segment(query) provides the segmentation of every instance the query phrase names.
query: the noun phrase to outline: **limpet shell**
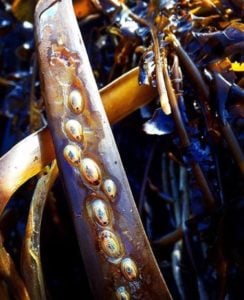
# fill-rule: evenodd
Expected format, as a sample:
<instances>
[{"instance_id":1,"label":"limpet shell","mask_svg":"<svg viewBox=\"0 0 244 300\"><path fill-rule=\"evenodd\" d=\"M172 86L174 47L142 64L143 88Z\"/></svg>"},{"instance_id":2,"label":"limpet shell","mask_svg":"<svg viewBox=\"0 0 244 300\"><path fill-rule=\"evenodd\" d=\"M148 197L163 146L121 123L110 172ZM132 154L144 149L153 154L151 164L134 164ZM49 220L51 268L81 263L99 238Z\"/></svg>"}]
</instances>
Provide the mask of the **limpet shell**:
<instances>
[{"instance_id":1,"label":"limpet shell","mask_svg":"<svg viewBox=\"0 0 244 300\"><path fill-rule=\"evenodd\" d=\"M118 287L116 291L116 295L118 300L130 300L130 296L128 292L126 291L125 287L121 286L122 287Z\"/></svg>"},{"instance_id":2,"label":"limpet shell","mask_svg":"<svg viewBox=\"0 0 244 300\"><path fill-rule=\"evenodd\" d=\"M88 183L92 185L96 185L100 184L101 180L101 172L99 167L95 161L89 158L83 158L80 164L80 171L84 178Z\"/></svg>"},{"instance_id":3,"label":"limpet shell","mask_svg":"<svg viewBox=\"0 0 244 300\"><path fill-rule=\"evenodd\" d=\"M114 200L117 194L117 188L115 182L111 179L106 179L103 183L102 188L105 194L112 200Z\"/></svg>"},{"instance_id":4,"label":"limpet shell","mask_svg":"<svg viewBox=\"0 0 244 300\"><path fill-rule=\"evenodd\" d=\"M132 281L136 279L138 275L138 270L136 265L134 261L130 258L124 258L121 262L121 270L126 279L129 279L127 280Z\"/></svg>"},{"instance_id":5,"label":"limpet shell","mask_svg":"<svg viewBox=\"0 0 244 300\"><path fill-rule=\"evenodd\" d=\"M75 166L78 166L80 162L80 150L77 146L73 145L66 145L63 151L63 154L66 160L71 164Z\"/></svg>"},{"instance_id":6,"label":"limpet shell","mask_svg":"<svg viewBox=\"0 0 244 300\"><path fill-rule=\"evenodd\" d=\"M69 107L73 113L78 114L82 113L82 112L84 108L84 100L81 93L78 89L73 89L70 93L68 99L68 103Z\"/></svg>"},{"instance_id":7,"label":"limpet shell","mask_svg":"<svg viewBox=\"0 0 244 300\"><path fill-rule=\"evenodd\" d=\"M69 138L74 141L79 142L81 142L83 139L83 132L81 124L76 120L72 119L69 119L65 124L65 131Z\"/></svg>"},{"instance_id":8,"label":"limpet shell","mask_svg":"<svg viewBox=\"0 0 244 300\"><path fill-rule=\"evenodd\" d=\"M100 199L96 199L91 202L91 204L92 214L95 221L102 226L106 226L109 224L110 220L110 213L106 203Z\"/></svg>"},{"instance_id":9,"label":"limpet shell","mask_svg":"<svg viewBox=\"0 0 244 300\"><path fill-rule=\"evenodd\" d=\"M116 235L112 232L108 230L103 230L99 235L101 249L103 250L105 254L111 258L119 258L122 254L122 248L120 243Z\"/></svg>"}]
</instances>

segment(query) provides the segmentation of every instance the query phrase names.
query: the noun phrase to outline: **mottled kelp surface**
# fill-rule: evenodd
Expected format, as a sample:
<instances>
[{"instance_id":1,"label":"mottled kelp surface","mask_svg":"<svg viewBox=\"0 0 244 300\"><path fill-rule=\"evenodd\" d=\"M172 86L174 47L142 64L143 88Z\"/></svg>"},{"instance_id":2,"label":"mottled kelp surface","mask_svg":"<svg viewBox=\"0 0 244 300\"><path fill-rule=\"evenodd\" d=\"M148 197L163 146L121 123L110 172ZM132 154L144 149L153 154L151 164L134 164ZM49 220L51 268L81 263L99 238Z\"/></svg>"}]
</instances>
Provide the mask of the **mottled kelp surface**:
<instances>
[{"instance_id":1,"label":"mottled kelp surface","mask_svg":"<svg viewBox=\"0 0 244 300\"><path fill-rule=\"evenodd\" d=\"M242 299L244 229L243 216L244 210L243 187L243 105L244 95L243 66L244 60L243 53L244 33L242 1L164 1L156 2L129 1L124 3L115 1L94 1L86 14L82 14L84 2L75 1L75 6L79 24L99 89L133 67L139 66L139 82L157 87L159 96L147 105L112 127L127 174L145 229L150 240L159 265L174 299L225 299ZM11 4L3 0L0 5L0 58L1 62L0 77L1 100L0 105L0 142L1 155L29 134L46 125L45 107L41 98L33 26L20 14L16 14L16 10L21 11L21 5L11 12ZM42 221L40 246L44 281L48 299L65 299L89 293L88 299L92 299L72 224L61 183L58 179L47 199ZM0 294L6 297L21 297L13 292L17 284L24 300L23 265L20 258L30 204L38 178L33 178L18 190L12 198L0 219L1 243L14 261L12 278L7 278L1 260L0 273ZM127 97L124 93L124 106Z\"/></svg>"}]
</instances>

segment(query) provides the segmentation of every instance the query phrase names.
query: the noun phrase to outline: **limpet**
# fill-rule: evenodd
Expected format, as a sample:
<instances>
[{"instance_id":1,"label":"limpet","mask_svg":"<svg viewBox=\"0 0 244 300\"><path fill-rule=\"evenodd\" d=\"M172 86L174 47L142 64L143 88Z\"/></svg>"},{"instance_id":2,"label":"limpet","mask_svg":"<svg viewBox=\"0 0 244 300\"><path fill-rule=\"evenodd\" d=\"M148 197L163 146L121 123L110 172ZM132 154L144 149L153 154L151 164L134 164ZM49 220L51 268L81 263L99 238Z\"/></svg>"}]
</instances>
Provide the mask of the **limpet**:
<instances>
[{"instance_id":1,"label":"limpet","mask_svg":"<svg viewBox=\"0 0 244 300\"><path fill-rule=\"evenodd\" d=\"M72 145L68 144L70 145L66 145L63 151L63 154L66 160L71 164L75 166L78 166L80 162L80 149L76 146Z\"/></svg>"},{"instance_id":2,"label":"limpet","mask_svg":"<svg viewBox=\"0 0 244 300\"><path fill-rule=\"evenodd\" d=\"M100 184L101 180L101 172L99 167L95 161L89 158L83 158L80 164L80 171L84 178L88 183L92 185L96 185Z\"/></svg>"},{"instance_id":3,"label":"limpet","mask_svg":"<svg viewBox=\"0 0 244 300\"><path fill-rule=\"evenodd\" d=\"M69 95L68 102L70 108L73 113L78 114L82 113L84 106L84 101L80 91L77 89L73 89L70 93Z\"/></svg>"},{"instance_id":4,"label":"limpet","mask_svg":"<svg viewBox=\"0 0 244 300\"><path fill-rule=\"evenodd\" d=\"M66 133L70 139L77 142L81 142L83 139L83 132L81 124L76 120L72 119L69 119L65 124L65 129Z\"/></svg>"},{"instance_id":5,"label":"limpet","mask_svg":"<svg viewBox=\"0 0 244 300\"><path fill-rule=\"evenodd\" d=\"M91 204L92 213L93 217L97 223L98 223L102 226L105 226L109 224L110 218L110 214L109 209L104 201L103 201L99 199L96 199L92 201Z\"/></svg>"},{"instance_id":6,"label":"limpet","mask_svg":"<svg viewBox=\"0 0 244 300\"><path fill-rule=\"evenodd\" d=\"M136 279L138 275L138 270L136 265L134 261L130 258L124 258L121 262L121 270L126 279L130 280L131 281Z\"/></svg>"},{"instance_id":7,"label":"limpet","mask_svg":"<svg viewBox=\"0 0 244 300\"><path fill-rule=\"evenodd\" d=\"M112 179L106 179L103 183L102 188L104 192L111 200L115 199L117 193L117 189L116 185Z\"/></svg>"},{"instance_id":8,"label":"limpet","mask_svg":"<svg viewBox=\"0 0 244 300\"><path fill-rule=\"evenodd\" d=\"M118 287L116 291L116 295L118 300L130 300L130 296L128 292L126 291L125 287L121 286L122 287Z\"/></svg>"},{"instance_id":9,"label":"limpet","mask_svg":"<svg viewBox=\"0 0 244 300\"><path fill-rule=\"evenodd\" d=\"M101 249L103 250L106 255L112 258L119 258L122 254L122 248L120 243L116 235L112 232L108 230L103 230L99 235Z\"/></svg>"}]
</instances>

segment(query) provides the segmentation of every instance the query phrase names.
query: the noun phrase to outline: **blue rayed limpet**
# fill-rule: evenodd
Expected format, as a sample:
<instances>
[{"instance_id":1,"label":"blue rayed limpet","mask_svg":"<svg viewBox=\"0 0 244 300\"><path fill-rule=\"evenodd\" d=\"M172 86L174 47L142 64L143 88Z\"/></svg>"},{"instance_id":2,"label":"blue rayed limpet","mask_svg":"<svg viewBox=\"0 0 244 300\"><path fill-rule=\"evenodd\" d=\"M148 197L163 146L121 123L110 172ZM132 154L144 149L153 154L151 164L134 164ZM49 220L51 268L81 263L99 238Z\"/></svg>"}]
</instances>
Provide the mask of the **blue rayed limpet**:
<instances>
[{"instance_id":1,"label":"blue rayed limpet","mask_svg":"<svg viewBox=\"0 0 244 300\"><path fill-rule=\"evenodd\" d=\"M65 124L65 131L69 138L74 141L79 142L81 142L83 139L83 132L81 124L76 120L72 119L69 119Z\"/></svg>"},{"instance_id":2,"label":"blue rayed limpet","mask_svg":"<svg viewBox=\"0 0 244 300\"><path fill-rule=\"evenodd\" d=\"M117 189L116 185L112 179L106 179L103 183L102 188L105 194L112 200L114 200L117 194Z\"/></svg>"},{"instance_id":3,"label":"blue rayed limpet","mask_svg":"<svg viewBox=\"0 0 244 300\"><path fill-rule=\"evenodd\" d=\"M99 235L100 246L103 251L108 257L113 258L119 258L123 253L122 247L119 240L115 234L109 230L103 230Z\"/></svg>"},{"instance_id":4,"label":"blue rayed limpet","mask_svg":"<svg viewBox=\"0 0 244 300\"><path fill-rule=\"evenodd\" d=\"M128 292L126 291L125 287L121 286L122 287L118 287L116 291L116 295L118 300L130 300L130 296Z\"/></svg>"},{"instance_id":5,"label":"blue rayed limpet","mask_svg":"<svg viewBox=\"0 0 244 300\"><path fill-rule=\"evenodd\" d=\"M87 182L92 185L96 185L100 184L101 180L101 172L99 167L95 161L90 158L85 158L81 160L80 167L80 171L82 175Z\"/></svg>"},{"instance_id":6,"label":"blue rayed limpet","mask_svg":"<svg viewBox=\"0 0 244 300\"><path fill-rule=\"evenodd\" d=\"M63 149L63 154L66 160L71 164L75 166L78 166L80 162L80 150L77 146L69 144L70 145L65 146L64 151Z\"/></svg>"},{"instance_id":7,"label":"blue rayed limpet","mask_svg":"<svg viewBox=\"0 0 244 300\"><path fill-rule=\"evenodd\" d=\"M81 93L78 89L73 89L70 93L68 99L68 103L69 107L73 113L78 114L82 113L82 112L84 108L84 100Z\"/></svg>"},{"instance_id":8,"label":"blue rayed limpet","mask_svg":"<svg viewBox=\"0 0 244 300\"><path fill-rule=\"evenodd\" d=\"M92 201L90 205L91 205L92 214L94 221L101 225L102 226L106 226L109 224L110 220L110 213L109 209L104 201L100 199L96 199Z\"/></svg>"},{"instance_id":9,"label":"blue rayed limpet","mask_svg":"<svg viewBox=\"0 0 244 300\"><path fill-rule=\"evenodd\" d=\"M134 261L130 258L124 258L121 262L121 270L126 279L129 279L127 280L132 281L136 279L138 275L138 270L136 265Z\"/></svg>"}]
</instances>

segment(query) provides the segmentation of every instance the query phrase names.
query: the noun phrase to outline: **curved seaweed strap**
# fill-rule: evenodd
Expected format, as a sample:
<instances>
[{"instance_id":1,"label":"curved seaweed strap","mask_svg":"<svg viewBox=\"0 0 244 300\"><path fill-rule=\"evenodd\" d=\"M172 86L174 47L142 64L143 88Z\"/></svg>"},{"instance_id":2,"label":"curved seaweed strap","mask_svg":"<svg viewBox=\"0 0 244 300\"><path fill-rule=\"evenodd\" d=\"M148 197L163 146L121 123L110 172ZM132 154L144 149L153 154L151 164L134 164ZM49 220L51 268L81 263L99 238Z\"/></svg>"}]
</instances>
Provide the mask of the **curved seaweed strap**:
<instances>
[{"instance_id":1,"label":"curved seaweed strap","mask_svg":"<svg viewBox=\"0 0 244 300\"><path fill-rule=\"evenodd\" d=\"M71 209L80 248L92 290L96 299L171 299L170 295L158 267L143 229L128 183L95 82L73 10L71 0L59 1L47 1L41 0L36 9L35 22L39 59L42 81L42 85L49 125L54 144L57 160Z\"/></svg>"}]
</instances>

